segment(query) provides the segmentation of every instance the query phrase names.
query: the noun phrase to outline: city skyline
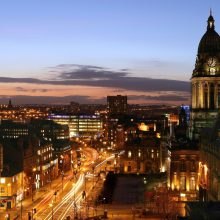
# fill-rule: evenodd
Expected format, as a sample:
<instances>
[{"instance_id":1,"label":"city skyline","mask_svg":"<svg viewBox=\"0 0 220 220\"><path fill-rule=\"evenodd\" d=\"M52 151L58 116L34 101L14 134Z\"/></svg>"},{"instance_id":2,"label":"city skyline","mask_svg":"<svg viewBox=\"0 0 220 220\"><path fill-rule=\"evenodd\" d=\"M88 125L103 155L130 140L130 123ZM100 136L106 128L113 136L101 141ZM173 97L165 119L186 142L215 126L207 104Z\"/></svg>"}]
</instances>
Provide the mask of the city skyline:
<instances>
[{"instance_id":1,"label":"city skyline","mask_svg":"<svg viewBox=\"0 0 220 220\"><path fill-rule=\"evenodd\" d=\"M149 103L178 104L189 104L190 96L190 79L194 65L199 40L205 32L210 8L212 8L217 32L220 25L218 12L220 8L216 1L193 1L186 1L180 4L175 1L139 1L139 4L135 1L105 1L95 0L91 1L65 1L65 3L56 1L36 2L21 1L17 3L3 3L0 16L1 34L1 45L2 49L0 82L1 86L0 103L4 103L11 97L16 104L25 103L67 103L71 101L77 101L81 103L106 103L106 95L114 95L118 94L127 95L129 103L145 104Z\"/></svg>"}]
</instances>

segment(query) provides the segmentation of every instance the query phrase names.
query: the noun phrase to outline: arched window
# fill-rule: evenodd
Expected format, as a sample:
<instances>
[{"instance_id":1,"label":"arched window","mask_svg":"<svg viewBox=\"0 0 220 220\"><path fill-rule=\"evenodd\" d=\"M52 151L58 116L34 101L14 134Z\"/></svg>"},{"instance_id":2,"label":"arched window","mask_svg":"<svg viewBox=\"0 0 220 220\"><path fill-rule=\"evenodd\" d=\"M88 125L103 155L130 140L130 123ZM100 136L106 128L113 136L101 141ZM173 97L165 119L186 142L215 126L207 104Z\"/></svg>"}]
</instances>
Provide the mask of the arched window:
<instances>
[{"instance_id":1,"label":"arched window","mask_svg":"<svg viewBox=\"0 0 220 220\"><path fill-rule=\"evenodd\" d=\"M180 163L180 172L186 172L186 165L185 160L181 160Z\"/></svg>"},{"instance_id":2,"label":"arched window","mask_svg":"<svg viewBox=\"0 0 220 220\"><path fill-rule=\"evenodd\" d=\"M196 188L196 183L194 175L193 177L190 177L190 190L193 190L193 192Z\"/></svg>"},{"instance_id":3,"label":"arched window","mask_svg":"<svg viewBox=\"0 0 220 220\"><path fill-rule=\"evenodd\" d=\"M180 190L186 190L186 177L184 176L180 176Z\"/></svg>"},{"instance_id":4,"label":"arched window","mask_svg":"<svg viewBox=\"0 0 220 220\"><path fill-rule=\"evenodd\" d=\"M190 165L191 169L191 172L196 172L196 164L195 160L192 160L190 164L191 166Z\"/></svg>"}]
</instances>

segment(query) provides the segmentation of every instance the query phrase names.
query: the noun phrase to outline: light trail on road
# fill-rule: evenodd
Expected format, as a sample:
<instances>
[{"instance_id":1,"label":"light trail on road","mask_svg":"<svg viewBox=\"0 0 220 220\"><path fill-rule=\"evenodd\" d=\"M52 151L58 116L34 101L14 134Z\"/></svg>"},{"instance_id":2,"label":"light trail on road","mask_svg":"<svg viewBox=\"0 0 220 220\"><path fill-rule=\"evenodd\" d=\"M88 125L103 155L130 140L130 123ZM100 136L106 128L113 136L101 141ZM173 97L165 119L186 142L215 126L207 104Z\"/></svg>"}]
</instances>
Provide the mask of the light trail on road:
<instances>
[{"instance_id":1,"label":"light trail on road","mask_svg":"<svg viewBox=\"0 0 220 220\"><path fill-rule=\"evenodd\" d=\"M53 208L53 213L54 217L55 215L62 207L63 206L65 206L69 199L70 200L75 193L77 193L77 192L80 188L81 187L83 186L84 182L84 174L80 174L80 176L77 182L69 192L63 197L62 201L59 202L61 203L59 203L54 207ZM44 218L44 220L48 220L52 218L52 209L49 214Z\"/></svg>"},{"instance_id":2,"label":"light trail on road","mask_svg":"<svg viewBox=\"0 0 220 220\"><path fill-rule=\"evenodd\" d=\"M53 207L52 206L53 212L52 210L47 214L45 218L42 219L47 220L53 219L52 218L52 211L53 213L53 218L57 220L61 220L65 219L68 213L73 206L74 208L74 205L79 206L80 202L83 200L82 195L82 187L84 186L86 179L85 181L86 176L87 176L85 172L80 174L79 178L75 184L72 188L63 198L58 204ZM102 166L109 161L114 159L115 157L115 155L113 154L101 162L94 166L94 170ZM47 200L45 197L45 203L52 197L48 195L48 196ZM91 165L94 165L94 162L92 162L87 165L87 166L91 167ZM87 192L89 193L92 189L94 187L91 187ZM117 155L120 155L124 152L121 152ZM75 205L74 203L75 201Z\"/></svg>"}]
</instances>

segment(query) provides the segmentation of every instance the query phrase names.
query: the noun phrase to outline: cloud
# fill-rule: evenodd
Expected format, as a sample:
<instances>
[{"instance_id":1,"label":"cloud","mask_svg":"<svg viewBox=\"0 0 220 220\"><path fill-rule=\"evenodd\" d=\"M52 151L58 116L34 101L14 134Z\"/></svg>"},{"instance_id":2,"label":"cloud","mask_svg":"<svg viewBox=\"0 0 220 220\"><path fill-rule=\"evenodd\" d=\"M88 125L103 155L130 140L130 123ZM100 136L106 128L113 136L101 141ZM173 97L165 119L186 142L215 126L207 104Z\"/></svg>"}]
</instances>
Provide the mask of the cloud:
<instances>
[{"instance_id":1,"label":"cloud","mask_svg":"<svg viewBox=\"0 0 220 220\"><path fill-rule=\"evenodd\" d=\"M49 80L45 79L40 80L35 78L20 78L0 77L0 82L5 83L18 83L41 84L56 85L77 86L81 86L104 87L109 88L120 89L130 91L148 92L151 91L167 91L186 92L190 92L190 83L185 81L174 80L166 79L157 79L142 77L134 77L130 76L130 72L126 71L119 71L109 70L106 68L95 66L86 65L64 64L60 64L60 65L53 67L55 72Z\"/></svg>"},{"instance_id":2,"label":"cloud","mask_svg":"<svg viewBox=\"0 0 220 220\"><path fill-rule=\"evenodd\" d=\"M28 96L23 95L19 96L0 96L0 104L4 104L9 102L7 101L10 99L12 99L13 104L17 105L20 104L68 104L72 101L78 102L78 103L82 104L86 103L91 104L97 103L95 104L102 104L106 102L106 97L95 99L93 97L87 96L65 96L61 97L53 96Z\"/></svg>"},{"instance_id":3,"label":"cloud","mask_svg":"<svg viewBox=\"0 0 220 220\"><path fill-rule=\"evenodd\" d=\"M33 93L40 92L45 93L49 91L48 89L28 89L21 87L17 87L14 89L18 92L29 92Z\"/></svg>"},{"instance_id":4,"label":"cloud","mask_svg":"<svg viewBox=\"0 0 220 220\"><path fill-rule=\"evenodd\" d=\"M159 101L164 102L164 101L168 102L179 101L188 102L190 98L186 93L185 97L184 95L179 96L177 95L166 95L154 96L138 95L129 95L128 98L130 100L138 100L153 101L151 100L155 101Z\"/></svg>"}]
</instances>

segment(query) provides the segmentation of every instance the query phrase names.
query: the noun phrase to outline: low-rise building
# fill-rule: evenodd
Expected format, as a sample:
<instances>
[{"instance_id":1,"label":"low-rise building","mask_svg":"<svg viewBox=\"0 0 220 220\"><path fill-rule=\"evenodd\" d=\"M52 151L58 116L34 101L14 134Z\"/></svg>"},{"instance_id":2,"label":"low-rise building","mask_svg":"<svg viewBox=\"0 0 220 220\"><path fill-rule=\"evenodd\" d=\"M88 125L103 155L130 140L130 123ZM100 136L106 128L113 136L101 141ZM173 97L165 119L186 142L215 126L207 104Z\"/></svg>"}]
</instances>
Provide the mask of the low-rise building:
<instances>
[{"instance_id":1,"label":"low-rise building","mask_svg":"<svg viewBox=\"0 0 220 220\"><path fill-rule=\"evenodd\" d=\"M199 197L201 201L211 201L209 200L215 201L220 200L220 161L219 157L220 155L220 120L219 118L214 128L210 129L203 129L201 137L200 155L199 170Z\"/></svg>"},{"instance_id":2,"label":"low-rise building","mask_svg":"<svg viewBox=\"0 0 220 220\"><path fill-rule=\"evenodd\" d=\"M15 168L15 167L10 166L5 166L2 173L1 172L0 183L0 210L7 210L16 207L17 203L22 199L23 199L23 184L22 180L23 176L23 172L22 171Z\"/></svg>"},{"instance_id":3,"label":"low-rise building","mask_svg":"<svg viewBox=\"0 0 220 220\"><path fill-rule=\"evenodd\" d=\"M135 139L131 142L126 143L125 148L124 146L125 152L121 157L120 159L121 163L121 170L126 173L156 173L160 172L160 139L154 136L150 137L146 137L142 138L137 138Z\"/></svg>"},{"instance_id":4,"label":"low-rise building","mask_svg":"<svg viewBox=\"0 0 220 220\"><path fill-rule=\"evenodd\" d=\"M177 197L178 199L189 200L193 200L198 199L198 178L199 156L199 152L198 148L196 144L188 140L182 139L184 140L174 141L172 143L172 147L170 148L171 154L170 177L170 182L168 182L168 186L171 190L173 195Z\"/></svg>"}]
</instances>

